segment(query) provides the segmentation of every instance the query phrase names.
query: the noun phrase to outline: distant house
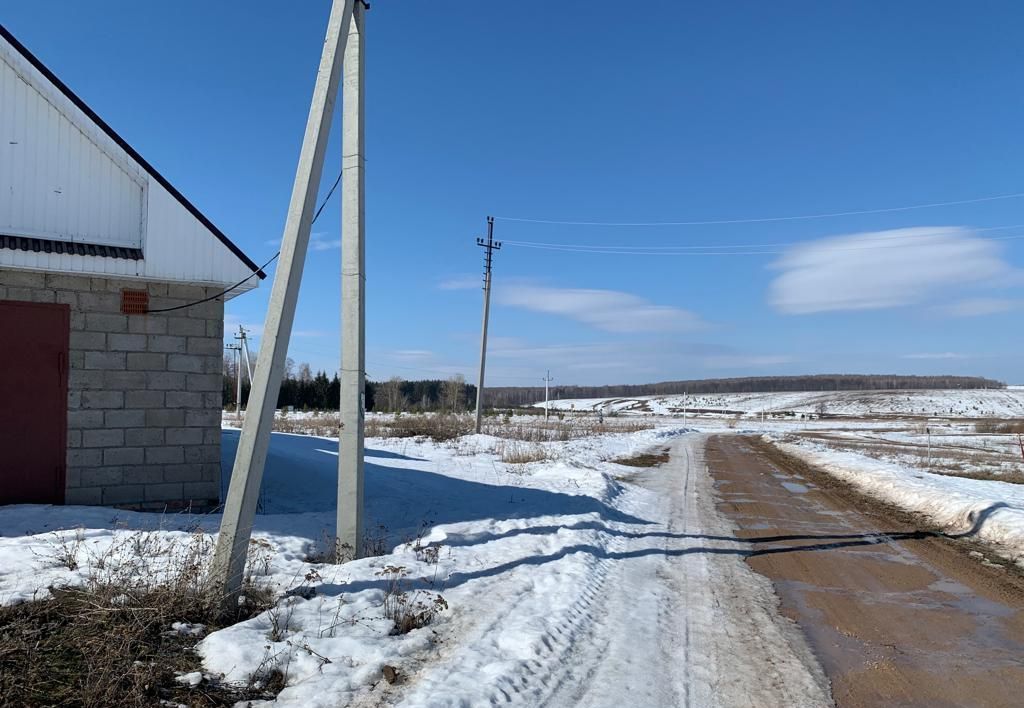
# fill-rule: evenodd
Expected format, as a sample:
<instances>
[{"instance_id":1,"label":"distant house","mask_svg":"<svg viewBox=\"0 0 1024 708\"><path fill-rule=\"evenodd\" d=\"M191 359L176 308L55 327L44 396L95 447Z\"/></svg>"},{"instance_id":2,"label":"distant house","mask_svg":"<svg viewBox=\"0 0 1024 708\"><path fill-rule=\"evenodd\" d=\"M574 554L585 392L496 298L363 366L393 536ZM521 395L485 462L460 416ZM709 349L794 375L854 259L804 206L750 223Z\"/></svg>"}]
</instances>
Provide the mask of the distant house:
<instances>
[{"instance_id":1,"label":"distant house","mask_svg":"<svg viewBox=\"0 0 1024 708\"><path fill-rule=\"evenodd\" d=\"M223 301L253 288L264 275L246 255L0 24L0 503L53 503L117 505L146 508L218 502L220 484L220 414L222 402ZM246 282L222 297L217 294L247 278Z\"/></svg>"}]
</instances>

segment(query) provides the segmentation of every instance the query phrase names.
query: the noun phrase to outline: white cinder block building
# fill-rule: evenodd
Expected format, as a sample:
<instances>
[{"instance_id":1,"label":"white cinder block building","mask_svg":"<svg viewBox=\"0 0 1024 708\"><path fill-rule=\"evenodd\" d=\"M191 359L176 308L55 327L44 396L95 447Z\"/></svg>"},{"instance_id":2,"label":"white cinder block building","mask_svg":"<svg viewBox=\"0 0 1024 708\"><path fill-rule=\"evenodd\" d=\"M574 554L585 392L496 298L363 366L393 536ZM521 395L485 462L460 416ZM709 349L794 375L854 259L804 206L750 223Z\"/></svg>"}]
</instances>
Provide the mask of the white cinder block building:
<instances>
[{"instance_id":1,"label":"white cinder block building","mask_svg":"<svg viewBox=\"0 0 1024 708\"><path fill-rule=\"evenodd\" d=\"M220 488L220 431L224 301L255 287L264 274L246 255L0 24L0 503L63 503L119 505L148 508L217 502Z\"/></svg>"}]
</instances>

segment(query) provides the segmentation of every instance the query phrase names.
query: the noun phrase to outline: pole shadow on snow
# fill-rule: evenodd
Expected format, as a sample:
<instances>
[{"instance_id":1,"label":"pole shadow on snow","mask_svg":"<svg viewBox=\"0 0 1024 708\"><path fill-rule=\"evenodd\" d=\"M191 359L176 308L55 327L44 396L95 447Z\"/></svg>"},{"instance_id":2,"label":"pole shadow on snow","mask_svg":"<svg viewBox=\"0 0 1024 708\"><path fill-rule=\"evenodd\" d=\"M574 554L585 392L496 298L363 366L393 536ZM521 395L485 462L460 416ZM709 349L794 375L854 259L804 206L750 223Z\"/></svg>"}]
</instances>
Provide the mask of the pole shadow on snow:
<instances>
[{"instance_id":1,"label":"pole shadow on snow","mask_svg":"<svg viewBox=\"0 0 1024 708\"><path fill-rule=\"evenodd\" d=\"M728 555L746 558L772 554L832 550L931 538L959 539L974 536L994 512L1010 505L999 501L968 517L973 527L956 535L924 530L851 534L800 534L740 537L677 533L643 528L654 523L629 515L591 497L517 486L483 484L410 467L377 464L373 460L421 462L426 461L384 450L366 449L366 522L384 526L395 535L433 525L479 520L529 519L548 516L596 514L597 519L567 524L514 528L501 533L451 534L440 546L465 547L522 535L550 535L562 530L591 530L626 539L676 540L731 543L733 547L696 546L678 549L655 546L616 553L592 544L575 544L546 555L529 556L486 568L454 573L441 582L448 589L476 579L496 576L518 568L544 565L581 552L599 559L622 560L658 555L670 558L697 554ZM295 530L287 515L312 512L324 514L323 523L333 523L337 489L337 442L313 437L274 434L271 441L263 481L263 509L256 526L265 530ZM320 585L317 591L330 595L386 588L387 579ZM222 440L223 489L226 493L239 434L236 430L224 430ZM436 584L433 578L409 579L412 587L431 588ZM636 525L636 530L617 529L608 523ZM756 549L763 544L784 544Z\"/></svg>"},{"instance_id":2,"label":"pole shadow on snow","mask_svg":"<svg viewBox=\"0 0 1024 708\"><path fill-rule=\"evenodd\" d=\"M678 549L654 547L615 552L590 544L578 544L565 547L551 554L530 556L474 571L453 573L442 581L443 589L452 588L473 580L492 577L523 567L539 566L558 561L572 554L585 553L599 560L625 560L651 556L671 558L700 554L715 555L729 555L745 558L785 553L825 551L935 538L959 539L975 535L988 515L1008 504L1000 502L991 505L974 516L974 526L966 532L953 534L924 530L892 532L873 532L858 534L824 534L757 536L745 538L696 534L680 534L660 531L646 532L629 532L607 527L599 522L584 522L563 526L549 526L515 529L505 534L481 534L458 538L450 538L440 545L465 546L528 533L549 534L564 529L595 530L615 536L637 539L641 538L731 542L739 545L731 548L700 546ZM324 594L334 595L372 589L386 589L387 582L374 580L339 584L326 584L317 589ZM410 581L414 589L436 589L438 584L434 578L423 577ZM821 542L757 548L749 547L760 544L787 543L795 541L817 541Z\"/></svg>"},{"instance_id":3,"label":"pole shadow on snow","mask_svg":"<svg viewBox=\"0 0 1024 708\"><path fill-rule=\"evenodd\" d=\"M609 521L646 525L650 522L621 512L592 497L517 486L483 484L410 467L379 464L373 460L424 462L418 459L382 450L367 449L365 459L365 518L368 525L385 527L392 532L418 528L425 524L434 525L488 519L532 518L541 516L594 514ZM271 440L261 488L261 514L270 515L336 511L338 442L319 438L274 434ZM238 431L224 430L222 437L222 493L226 493L239 436ZM257 519L257 527L276 526L281 520Z\"/></svg>"}]
</instances>

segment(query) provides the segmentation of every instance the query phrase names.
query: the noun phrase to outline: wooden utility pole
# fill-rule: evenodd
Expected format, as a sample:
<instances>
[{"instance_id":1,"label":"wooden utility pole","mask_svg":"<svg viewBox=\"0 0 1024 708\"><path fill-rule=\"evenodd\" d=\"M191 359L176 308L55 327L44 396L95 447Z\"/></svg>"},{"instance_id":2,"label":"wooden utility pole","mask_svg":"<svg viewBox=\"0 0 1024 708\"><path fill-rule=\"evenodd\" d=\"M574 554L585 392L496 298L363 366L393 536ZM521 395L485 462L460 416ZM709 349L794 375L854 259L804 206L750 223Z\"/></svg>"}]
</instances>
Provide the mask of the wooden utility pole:
<instances>
[{"instance_id":1,"label":"wooden utility pole","mask_svg":"<svg viewBox=\"0 0 1024 708\"><path fill-rule=\"evenodd\" d=\"M344 56L342 94L342 267L340 397L340 422L335 552L336 560L342 562L360 557L363 551L364 414L365 406L365 257L364 239L365 225L364 206L365 164L364 145L364 10L362 2L355 2Z\"/></svg>"},{"instance_id":2,"label":"wooden utility pole","mask_svg":"<svg viewBox=\"0 0 1024 708\"><path fill-rule=\"evenodd\" d=\"M475 419L475 433L481 433L484 382L490 297L491 287L491 278L493 254L494 250L500 250L501 244L493 240L494 218L488 215L487 220L488 227L487 239L477 238L477 245L485 247L484 292L484 302L481 341L480 362L478 374L477 395Z\"/></svg>"},{"instance_id":3,"label":"wooden utility pole","mask_svg":"<svg viewBox=\"0 0 1024 708\"><path fill-rule=\"evenodd\" d=\"M226 612L235 608L242 581L275 409L289 343L322 171L354 0L334 0L320 62L283 235L279 261L274 278L250 399L249 412L242 428L210 574L211 587L219 593Z\"/></svg>"}]
</instances>

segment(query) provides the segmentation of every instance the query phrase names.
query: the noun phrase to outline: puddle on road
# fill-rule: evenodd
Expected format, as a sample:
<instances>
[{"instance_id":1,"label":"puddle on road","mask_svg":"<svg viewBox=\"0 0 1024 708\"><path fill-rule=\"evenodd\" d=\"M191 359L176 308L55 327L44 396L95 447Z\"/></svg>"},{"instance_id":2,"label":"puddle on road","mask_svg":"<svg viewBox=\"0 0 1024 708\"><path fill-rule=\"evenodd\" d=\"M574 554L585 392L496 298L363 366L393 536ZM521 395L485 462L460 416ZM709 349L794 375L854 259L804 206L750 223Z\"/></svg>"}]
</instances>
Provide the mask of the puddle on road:
<instances>
[{"instance_id":1,"label":"puddle on road","mask_svg":"<svg viewBox=\"0 0 1024 708\"><path fill-rule=\"evenodd\" d=\"M809 491L809 487L805 485L799 483L782 481L781 484L784 488L793 493L800 494L804 494Z\"/></svg>"}]
</instances>

